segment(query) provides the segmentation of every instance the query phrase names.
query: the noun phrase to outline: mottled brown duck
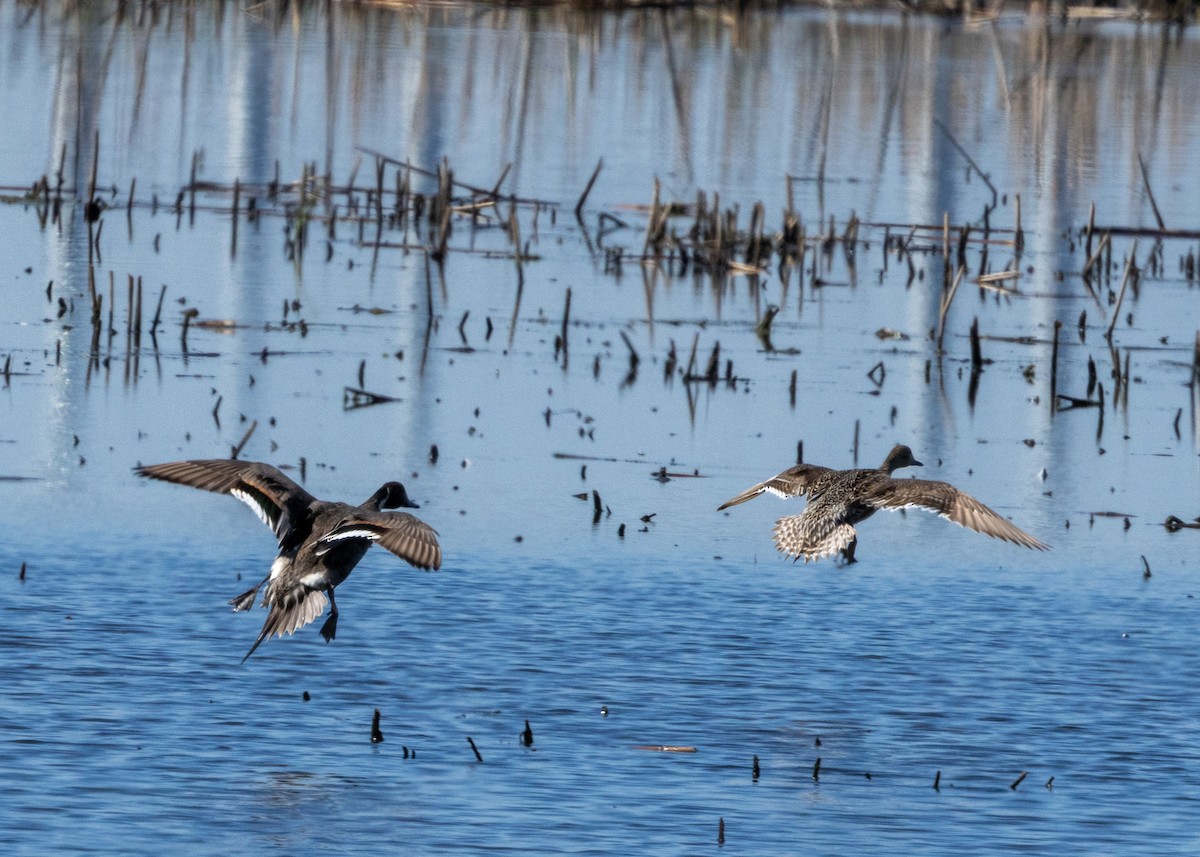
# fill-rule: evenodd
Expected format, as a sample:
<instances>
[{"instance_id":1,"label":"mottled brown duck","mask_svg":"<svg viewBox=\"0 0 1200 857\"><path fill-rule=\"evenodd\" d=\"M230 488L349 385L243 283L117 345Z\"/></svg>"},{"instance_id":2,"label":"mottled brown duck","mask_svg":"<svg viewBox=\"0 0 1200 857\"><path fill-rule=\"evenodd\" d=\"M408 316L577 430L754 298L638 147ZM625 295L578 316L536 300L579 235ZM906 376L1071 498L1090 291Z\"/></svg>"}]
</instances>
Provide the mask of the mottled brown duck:
<instances>
[{"instance_id":1,"label":"mottled brown duck","mask_svg":"<svg viewBox=\"0 0 1200 857\"><path fill-rule=\"evenodd\" d=\"M399 508L420 508L410 500L402 483L388 481L361 505L319 500L273 466L256 462L217 459L184 461L135 467L137 475L229 495L245 502L276 535L280 551L267 576L254 587L229 601L236 613L251 608L259 589L266 585L261 606L270 609L258 638L243 659L243 663L269 636L291 634L322 615L328 602L331 614L319 631L327 643L335 638L338 612L333 590L344 581L373 543L377 544L420 569L439 569L442 555L435 530L411 514L383 510Z\"/></svg>"},{"instance_id":2,"label":"mottled brown duck","mask_svg":"<svg viewBox=\"0 0 1200 857\"><path fill-rule=\"evenodd\" d=\"M857 537L855 526L881 509L894 510L912 507L924 509L971 530L1036 550L1048 550L1047 545L1019 528L970 495L945 482L919 479L896 479L891 475L896 469L921 465L908 446L896 445L879 468L840 470L809 464L799 464L739 494L719 507L718 511L747 501L765 492L784 498L807 496L808 502L802 513L779 518L774 529L775 543L780 551L794 559L815 560L841 552L848 564L854 562Z\"/></svg>"}]
</instances>

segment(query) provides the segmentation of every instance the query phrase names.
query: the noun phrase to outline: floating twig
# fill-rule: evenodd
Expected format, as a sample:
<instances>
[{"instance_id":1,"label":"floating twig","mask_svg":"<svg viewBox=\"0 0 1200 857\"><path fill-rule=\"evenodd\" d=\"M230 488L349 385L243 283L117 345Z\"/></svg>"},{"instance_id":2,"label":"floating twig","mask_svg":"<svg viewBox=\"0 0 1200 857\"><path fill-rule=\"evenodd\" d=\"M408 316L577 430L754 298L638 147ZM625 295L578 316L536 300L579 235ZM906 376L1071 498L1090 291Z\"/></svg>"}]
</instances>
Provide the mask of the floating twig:
<instances>
[{"instance_id":1,"label":"floating twig","mask_svg":"<svg viewBox=\"0 0 1200 857\"><path fill-rule=\"evenodd\" d=\"M350 410L390 402L399 402L400 398L372 392L364 389L346 386L344 390L343 409Z\"/></svg>"}]
</instances>

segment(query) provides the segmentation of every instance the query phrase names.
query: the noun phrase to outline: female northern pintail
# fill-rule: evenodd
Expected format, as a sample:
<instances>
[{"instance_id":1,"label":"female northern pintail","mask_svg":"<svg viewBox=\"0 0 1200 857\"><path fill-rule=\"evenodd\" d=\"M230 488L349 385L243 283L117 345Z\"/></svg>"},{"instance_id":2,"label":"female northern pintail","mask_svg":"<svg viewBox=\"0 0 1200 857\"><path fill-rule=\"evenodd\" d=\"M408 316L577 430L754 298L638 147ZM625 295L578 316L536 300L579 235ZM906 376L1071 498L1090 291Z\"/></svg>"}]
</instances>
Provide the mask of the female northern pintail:
<instances>
[{"instance_id":1,"label":"female northern pintail","mask_svg":"<svg viewBox=\"0 0 1200 857\"><path fill-rule=\"evenodd\" d=\"M402 483L388 481L360 506L319 500L274 467L263 463L216 459L185 461L135 467L138 475L231 495L245 502L275 532L280 549L268 575L254 587L230 601L236 613L251 608L258 590L266 583L262 604L270 610L260 633L243 662L271 635L290 634L321 616L328 602L332 611L320 631L326 642L334 640L338 615L333 589L344 581L374 542L420 569L439 569L442 557L435 530L410 514L382 511L400 507L419 508L410 501Z\"/></svg>"},{"instance_id":2,"label":"female northern pintail","mask_svg":"<svg viewBox=\"0 0 1200 857\"><path fill-rule=\"evenodd\" d=\"M857 537L854 525L868 518L880 509L894 510L910 507L923 508L955 523L983 534L1037 550L1048 550L1048 545L1026 533L973 497L945 482L914 479L895 479L890 475L897 469L910 466L921 466L907 446L896 445L879 468L839 470L808 464L799 464L743 492L720 506L717 511L745 502L766 491L783 498L808 495L808 503L802 513L779 518L774 529L776 545L780 551L795 559L814 560L841 552L847 563L853 563Z\"/></svg>"}]
</instances>

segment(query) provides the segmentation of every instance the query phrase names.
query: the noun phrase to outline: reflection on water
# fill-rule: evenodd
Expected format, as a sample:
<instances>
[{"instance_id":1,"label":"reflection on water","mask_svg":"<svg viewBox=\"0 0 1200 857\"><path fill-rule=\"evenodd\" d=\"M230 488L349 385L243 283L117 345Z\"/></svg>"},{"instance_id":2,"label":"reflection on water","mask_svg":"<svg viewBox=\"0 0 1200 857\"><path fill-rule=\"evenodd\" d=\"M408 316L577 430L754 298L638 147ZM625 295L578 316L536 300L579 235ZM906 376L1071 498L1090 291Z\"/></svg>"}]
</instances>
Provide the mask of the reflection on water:
<instances>
[{"instance_id":1,"label":"reflection on water","mask_svg":"<svg viewBox=\"0 0 1200 857\"><path fill-rule=\"evenodd\" d=\"M975 23L824 9L735 14L705 8L598 13L468 6L24 4L0 1L0 101L12 131L0 139L4 259L0 264L0 491L6 510L0 638L0 759L33 775L0 785L0 824L25 852L79 850L120 835L123 851L322 850L694 852L717 841L758 853L794 851L798 829L813 851L841 854L888 842L924 853L962 853L984 835L1006 847L1128 851L1151 836L1161 852L1194 850L1194 531L1164 532L1163 517L1197 515L1197 390L1192 378L1197 202L1186 181L1198 133L1190 84L1200 64L1193 32L1010 16ZM309 628L238 664L260 620L227 612L225 601L262 573L274 541L238 502L134 480L134 463L219 456L244 443L243 457L286 465L317 496L366 495L385 479L402 478L446 547L443 572L419 575L370 554L338 594L345 625L329 647ZM895 441L911 444L930 478L952 480L1055 548L1036 557L919 515L872 517L857 566L790 566L773 552L771 522L790 507L767 497L718 515L719 502L791 461L802 441L806 458L839 467L877 462ZM571 211L601 157L605 162L578 223ZM82 218L94 161L100 219ZM668 743L698 747L687 756L631 749ZM15 198L44 175L47 191L34 203ZM375 707L387 741L368 741ZM359 408L353 389L389 399ZM1108 231L1108 252L1080 275ZM1082 403L1055 411L1053 392Z\"/></svg>"}]
</instances>

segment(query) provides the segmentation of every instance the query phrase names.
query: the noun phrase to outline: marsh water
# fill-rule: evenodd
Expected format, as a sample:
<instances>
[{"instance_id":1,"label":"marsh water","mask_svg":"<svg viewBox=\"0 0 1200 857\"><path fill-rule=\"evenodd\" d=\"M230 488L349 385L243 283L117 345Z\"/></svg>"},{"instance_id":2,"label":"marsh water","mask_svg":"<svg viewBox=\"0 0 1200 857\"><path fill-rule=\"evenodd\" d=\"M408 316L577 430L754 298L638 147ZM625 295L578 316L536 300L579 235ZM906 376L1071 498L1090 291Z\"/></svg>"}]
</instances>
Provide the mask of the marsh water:
<instances>
[{"instance_id":1,"label":"marsh water","mask_svg":"<svg viewBox=\"0 0 1200 857\"><path fill-rule=\"evenodd\" d=\"M8 853L735 853L1194 852L1200 844L1197 531L1162 526L1200 515L1200 454L1193 348L1200 322L1197 156L1200 43L1193 28L1017 14L977 22L810 8L739 15L715 9L597 12L433 4L27 4L0 0L0 235L0 508L0 841ZM241 443L240 457L280 465L317 496L359 502L385 480L401 479L443 542L443 569L426 574L373 550L337 593L342 622L331 645L311 625L240 662L260 624L225 603L270 567L274 538L234 499L135 478L135 464L227 455ZM771 544L773 521L803 507L768 496L718 514L719 503L803 458L836 467L873 466L899 441L926 463L919 476L954 482L1053 547L1044 554L985 538L918 511L878 515L859 526L858 563L791 564ZM756 202L773 234L790 206L806 226L803 264L706 270L646 249L657 184L678 237L691 230L699 193L747 228ZM463 184L503 194L495 207L457 186L447 241L425 217L378 217L376 189L435 193L439 165ZM24 193L43 178L64 199L58 218ZM968 267L936 338L950 267ZM973 373L968 328L977 320L984 365ZM98 220L83 218L94 165ZM577 220L572 211L601 158L604 162ZM1080 276L1106 232L1111 252ZM370 741L376 708L385 741Z\"/></svg>"}]
</instances>

